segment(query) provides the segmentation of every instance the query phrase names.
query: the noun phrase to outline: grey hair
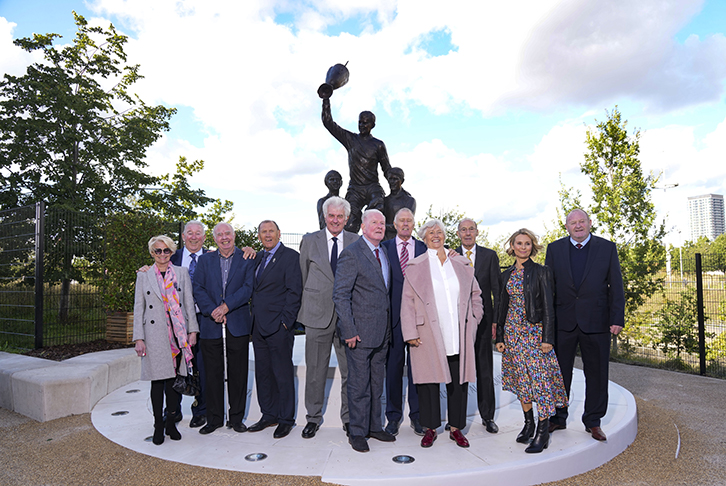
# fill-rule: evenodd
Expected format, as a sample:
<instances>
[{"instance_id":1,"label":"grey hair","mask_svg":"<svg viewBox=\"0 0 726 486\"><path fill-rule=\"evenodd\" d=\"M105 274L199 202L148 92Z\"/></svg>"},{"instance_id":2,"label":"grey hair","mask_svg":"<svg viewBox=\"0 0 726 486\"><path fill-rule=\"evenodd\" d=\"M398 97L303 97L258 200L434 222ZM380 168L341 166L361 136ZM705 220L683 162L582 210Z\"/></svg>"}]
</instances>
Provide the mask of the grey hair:
<instances>
[{"instance_id":1,"label":"grey hair","mask_svg":"<svg viewBox=\"0 0 726 486\"><path fill-rule=\"evenodd\" d=\"M225 222L221 222L214 226L212 233L213 233L213 236L216 236L217 232L217 229L224 225L228 227L234 232L234 227L229 223Z\"/></svg>"},{"instance_id":2,"label":"grey hair","mask_svg":"<svg viewBox=\"0 0 726 486\"><path fill-rule=\"evenodd\" d=\"M415 215L412 210L406 207L403 207L396 212L394 218L394 222L398 221L399 215L404 212L409 212L413 220L414 218L415 220Z\"/></svg>"},{"instance_id":3,"label":"grey hair","mask_svg":"<svg viewBox=\"0 0 726 486\"><path fill-rule=\"evenodd\" d=\"M343 207L345 216L347 219L350 215L351 211L350 203L346 199L336 196L332 196L324 202L322 207L323 215L326 216L329 208L332 206L335 208Z\"/></svg>"},{"instance_id":4,"label":"grey hair","mask_svg":"<svg viewBox=\"0 0 726 486\"><path fill-rule=\"evenodd\" d=\"M382 212L376 209L367 209L363 214L361 219L362 223L366 223L366 222L369 218L375 214L377 214L385 220L385 218Z\"/></svg>"},{"instance_id":5,"label":"grey hair","mask_svg":"<svg viewBox=\"0 0 726 486\"><path fill-rule=\"evenodd\" d=\"M165 244L173 253L177 250L177 246L175 242L171 238L166 235L158 235L152 237L148 242L149 253L153 255L154 246L157 242L161 242Z\"/></svg>"},{"instance_id":6,"label":"grey hair","mask_svg":"<svg viewBox=\"0 0 726 486\"><path fill-rule=\"evenodd\" d=\"M429 229L433 228L434 226L438 226L446 234L446 228L442 221L438 219L433 218L425 222L417 231L418 236L422 240L424 240Z\"/></svg>"},{"instance_id":7,"label":"grey hair","mask_svg":"<svg viewBox=\"0 0 726 486\"><path fill-rule=\"evenodd\" d=\"M196 220L192 220L190 221L189 221L185 224L183 232L186 233L187 229L192 225L199 225L202 229L202 231L206 233L206 228L204 224L200 221Z\"/></svg>"}]
</instances>

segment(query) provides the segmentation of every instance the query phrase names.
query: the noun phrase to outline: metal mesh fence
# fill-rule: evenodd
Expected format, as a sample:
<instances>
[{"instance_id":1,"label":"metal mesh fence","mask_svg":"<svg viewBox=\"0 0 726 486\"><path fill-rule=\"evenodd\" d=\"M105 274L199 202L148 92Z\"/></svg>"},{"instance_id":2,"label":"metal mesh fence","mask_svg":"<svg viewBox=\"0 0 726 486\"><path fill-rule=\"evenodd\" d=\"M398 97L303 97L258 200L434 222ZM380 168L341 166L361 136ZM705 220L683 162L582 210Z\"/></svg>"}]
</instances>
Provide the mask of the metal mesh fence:
<instances>
[{"instance_id":1,"label":"metal mesh fence","mask_svg":"<svg viewBox=\"0 0 726 486\"><path fill-rule=\"evenodd\" d=\"M683 272L678 268L670 273L664 273L662 290L652 295L633 313L626 315L626 327L617 340L617 346L613 348L613 356L619 359L636 361L653 366L726 378L726 277L722 268L725 254L696 255L702 259L701 273L696 271L696 258L692 257L682 263ZM703 324L699 327L699 306L701 302ZM699 277L701 281L701 291L699 291Z\"/></svg>"}]
</instances>

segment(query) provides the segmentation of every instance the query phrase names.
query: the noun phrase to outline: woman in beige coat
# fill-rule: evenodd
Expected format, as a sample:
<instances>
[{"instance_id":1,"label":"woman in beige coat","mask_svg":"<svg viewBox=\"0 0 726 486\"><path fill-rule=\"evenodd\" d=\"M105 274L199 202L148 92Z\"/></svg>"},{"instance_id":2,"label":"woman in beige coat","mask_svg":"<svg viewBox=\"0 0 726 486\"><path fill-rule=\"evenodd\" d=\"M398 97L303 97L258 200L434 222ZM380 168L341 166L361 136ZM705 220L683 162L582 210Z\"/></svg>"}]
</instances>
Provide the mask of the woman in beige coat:
<instances>
[{"instance_id":1,"label":"woman in beige coat","mask_svg":"<svg viewBox=\"0 0 726 486\"><path fill-rule=\"evenodd\" d=\"M418 231L419 236L427 245L428 251L408 263L405 274L401 308L401 326L404 340L409 344L413 380L416 385L419 399L420 421L426 431L421 443L422 447L430 447L437 438L437 430L441 425L441 419L439 387L441 383L446 383L447 395L448 421L450 425L450 438L461 447L469 447L468 441L461 431L466 425L468 383L476 379L474 344L477 325L483 313L481 292L468 259L454 252L450 253L444 248L446 236L445 227L441 221L434 219L426 222Z\"/></svg>"},{"instance_id":2,"label":"woman in beige coat","mask_svg":"<svg viewBox=\"0 0 726 486\"><path fill-rule=\"evenodd\" d=\"M187 268L170 265L170 257L176 249L175 243L166 235L151 237L147 245L155 263L148 271L137 273L135 293L133 338L137 355L141 357L141 380L151 380L151 400L155 423L154 427L153 444L163 444L165 432L173 440L180 440L181 436L176 427L176 416L179 412L180 396L172 387L176 374L187 376L192 357L191 346L195 345L199 329L197 321L190 277ZM165 425L162 420L164 393L166 397L168 413Z\"/></svg>"}]
</instances>

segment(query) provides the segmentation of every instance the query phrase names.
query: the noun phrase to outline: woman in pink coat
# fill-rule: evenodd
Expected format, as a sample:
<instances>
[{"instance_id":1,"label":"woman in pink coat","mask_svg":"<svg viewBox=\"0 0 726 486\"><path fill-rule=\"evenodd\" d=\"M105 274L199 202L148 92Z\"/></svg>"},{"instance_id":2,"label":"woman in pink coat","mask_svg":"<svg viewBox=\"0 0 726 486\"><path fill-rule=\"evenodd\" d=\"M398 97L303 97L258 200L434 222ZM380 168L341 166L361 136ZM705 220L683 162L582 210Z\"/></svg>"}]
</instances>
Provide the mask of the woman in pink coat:
<instances>
[{"instance_id":1,"label":"woman in pink coat","mask_svg":"<svg viewBox=\"0 0 726 486\"><path fill-rule=\"evenodd\" d=\"M437 430L441 425L440 396L439 391L441 382L446 384L447 394L448 421L450 425L450 438L461 447L469 447L468 441L461 431L466 425L468 382L476 380L474 344L477 325L483 313L481 292L468 259L455 253L451 254L444 248L446 236L445 227L441 221L433 219L426 222L418 231L419 236L427 245L428 251L408 263L405 273L401 310L401 326L404 340L409 344L413 380L416 385L419 400L420 420L426 431L421 443L422 447L430 447L437 438Z\"/></svg>"}]
</instances>

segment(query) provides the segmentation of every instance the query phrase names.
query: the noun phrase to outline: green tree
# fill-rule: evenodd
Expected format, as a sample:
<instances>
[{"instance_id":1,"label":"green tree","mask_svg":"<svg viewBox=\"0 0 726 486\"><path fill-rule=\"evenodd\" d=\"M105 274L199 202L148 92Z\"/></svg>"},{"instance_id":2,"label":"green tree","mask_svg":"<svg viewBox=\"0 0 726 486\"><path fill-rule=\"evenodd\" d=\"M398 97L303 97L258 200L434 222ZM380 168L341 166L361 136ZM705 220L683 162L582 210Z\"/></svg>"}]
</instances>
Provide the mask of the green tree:
<instances>
[{"instance_id":1,"label":"green tree","mask_svg":"<svg viewBox=\"0 0 726 486\"><path fill-rule=\"evenodd\" d=\"M228 220L224 217L233 209L233 203L228 200L222 200L208 197L203 189L192 189L189 182L192 177L204 169L204 161L198 160L191 162L181 155L176 165L176 172L160 177L157 184L157 188L150 189L140 194L136 205L144 212L158 215L168 221L180 221L201 220L208 228L212 228L219 222L231 220L234 215L229 215ZM207 207L206 211L199 213L203 207Z\"/></svg>"},{"instance_id":2,"label":"green tree","mask_svg":"<svg viewBox=\"0 0 726 486\"><path fill-rule=\"evenodd\" d=\"M697 298L695 288L690 288L680 293L679 300L671 300L666 297L664 305L656 312L658 320L654 327L652 344L654 349L660 348L665 354L674 355L679 361L682 353L691 353L698 352L699 343L697 318L698 314ZM705 333L708 338L714 337L712 333Z\"/></svg>"},{"instance_id":3,"label":"green tree","mask_svg":"<svg viewBox=\"0 0 726 486\"><path fill-rule=\"evenodd\" d=\"M147 149L169 128L169 120L175 110L160 106L149 106L129 91L140 78L139 65L127 65L124 49L127 37L117 33L112 24L106 29L88 26L86 19L74 13L77 32L72 44L59 48L52 46L58 34L34 34L32 38L16 39L14 43L29 52L41 51L46 62L31 64L23 76L5 75L0 84L0 186L14 190L3 190L0 196L0 207L9 208L45 200L48 204L96 213L126 208L127 195L138 193L139 188L155 183L156 179L139 169L146 166L145 158Z\"/></svg>"},{"instance_id":4,"label":"green tree","mask_svg":"<svg viewBox=\"0 0 726 486\"><path fill-rule=\"evenodd\" d=\"M625 291L626 305L626 321L647 298L662 288L663 279L657 272L665 266L665 248L662 241L665 234L665 223L656 221L657 215L651 199L651 193L658 179L653 173L644 176L639 158L640 131L636 129L628 135L626 120L622 120L621 114L617 107L607 114L607 121L598 122L594 130L588 129L586 136L587 151L581 167L582 172L589 177L593 194L593 204L588 211L595 221L594 230L617 244Z\"/></svg>"},{"instance_id":5,"label":"green tree","mask_svg":"<svg viewBox=\"0 0 726 486\"><path fill-rule=\"evenodd\" d=\"M72 43L63 47L52 46L58 34L34 34L32 38L16 39L14 44L29 52L41 52L45 61L30 65L23 76L4 75L0 87L0 209L30 204L43 200L50 206L101 219L111 211L127 209L128 196L137 193L140 187L152 185L157 179L144 172L146 151L169 127L169 119L176 110L160 106L149 106L129 91L141 77L138 65L128 65L124 49L127 39L113 28L90 27L85 19L74 12L77 31ZM62 282L60 319L67 317L70 282L83 276L72 265L74 258L87 256L75 254L79 239L84 239L87 247L100 248L101 235L99 231L78 230L73 217L63 217L49 230L62 244L49 249L49 260L58 262L57 266L48 269L53 280ZM56 247L62 254L53 256Z\"/></svg>"}]
</instances>

